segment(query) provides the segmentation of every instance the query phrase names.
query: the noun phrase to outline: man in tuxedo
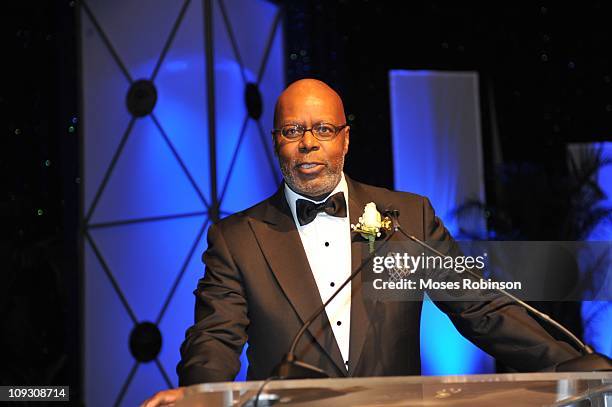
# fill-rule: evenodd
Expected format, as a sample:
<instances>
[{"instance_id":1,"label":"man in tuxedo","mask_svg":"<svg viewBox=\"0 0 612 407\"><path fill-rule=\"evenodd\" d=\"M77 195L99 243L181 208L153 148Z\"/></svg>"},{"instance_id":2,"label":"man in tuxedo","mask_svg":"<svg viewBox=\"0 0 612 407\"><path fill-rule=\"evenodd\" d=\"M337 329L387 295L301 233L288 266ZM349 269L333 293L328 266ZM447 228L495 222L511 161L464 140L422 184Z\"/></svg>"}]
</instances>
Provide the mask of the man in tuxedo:
<instances>
[{"instance_id":1,"label":"man in tuxedo","mask_svg":"<svg viewBox=\"0 0 612 407\"><path fill-rule=\"evenodd\" d=\"M288 350L293 337L310 314L327 299L361 262L363 239L350 231L350 225L356 223L367 203L373 202L380 208L392 207L399 210L401 223L407 232L425 241L454 242L425 197L366 185L352 180L343 173L344 159L348 151L350 128L346 123L343 105L337 93L320 81L306 79L292 83L279 97L275 111L273 139L284 182L273 196L250 208L226 218L211 227L208 234L208 248L203 257L206 271L196 290L195 324L187 331L177 371L181 386L204 382L231 381L239 371L241 350L248 339L249 379L265 379ZM297 346L296 355L300 360L320 368L333 377L404 375L420 375L419 330L422 303L418 301L386 302L364 297L360 278L355 278L311 325ZM440 301L436 303L450 318L462 334L502 362L520 371L539 370L580 355L572 347L553 338L518 305L496 294L482 301ZM158 393L146 402L146 406L167 405L182 397L183 389L179 388Z\"/></svg>"}]
</instances>

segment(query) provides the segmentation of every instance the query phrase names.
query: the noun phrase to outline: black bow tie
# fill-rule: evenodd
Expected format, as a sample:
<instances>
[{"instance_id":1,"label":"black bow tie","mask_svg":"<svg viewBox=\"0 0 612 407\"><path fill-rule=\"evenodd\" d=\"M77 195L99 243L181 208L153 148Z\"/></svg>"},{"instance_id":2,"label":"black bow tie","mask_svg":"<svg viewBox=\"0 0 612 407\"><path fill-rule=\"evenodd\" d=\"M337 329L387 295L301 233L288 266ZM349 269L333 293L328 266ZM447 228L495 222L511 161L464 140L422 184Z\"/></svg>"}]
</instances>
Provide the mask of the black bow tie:
<instances>
[{"instance_id":1,"label":"black bow tie","mask_svg":"<svg viewBox=\"0 0 612 407\"><path fill-rule=\"evenodd\" d=\"M319 212L324 212L332 216L339 217L345 217L347 216L345 196L343 192L339 192L327 198L324 202L318 203L303 199L298 199L296 202L296 211L298 220L301 226L308 224L314 220Z\"/></svg>"}]
</instances>

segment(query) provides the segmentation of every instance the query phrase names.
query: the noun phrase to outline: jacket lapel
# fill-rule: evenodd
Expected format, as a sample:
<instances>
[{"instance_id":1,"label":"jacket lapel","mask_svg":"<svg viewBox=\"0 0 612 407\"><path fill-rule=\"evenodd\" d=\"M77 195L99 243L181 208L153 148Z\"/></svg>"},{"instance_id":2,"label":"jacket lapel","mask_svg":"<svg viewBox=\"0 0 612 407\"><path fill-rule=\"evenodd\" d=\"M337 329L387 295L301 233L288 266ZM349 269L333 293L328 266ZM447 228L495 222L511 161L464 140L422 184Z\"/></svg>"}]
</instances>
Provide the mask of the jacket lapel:
<instances>
[{"instance_id":1,"label":"jacket lapel","mask_svg":"<svg viewBox=\"0 0 612 407\"><path fill-rule=\"evenodd\" d=\"M284 184L270 200L262 219L249 218L249 222L268 264L289 301L302 321L306 321L316 309L322 305L321 298L290 210L284 195ZM309 332L342 373L347 373L336 341L326 313L324 311L308 328Z\"/></svg>"},{"instance_id":2,"label":"jacket lapel","mask_svg":"<svg viewBox=\"0 0 612 407\"><path fill-rule=\"evenodd\" d=\"M350 334L349 357L349 373L352 375L359 362L364 344L367 332L369 328L371 319L369 313L374 309L375 301L365 300L363 296L362 283L362 278L361 274L354 278L351 284L351 317ZM352 180L346 177L349 191L349 208L350 224L356 224L363 211L366 204L371 201L365 192ZM359 235L351 232L351 272L355 272L361 264L363 260L363 256L368 254L361 251L367 247L364 239Z\"/></svg>"}]
</instances>

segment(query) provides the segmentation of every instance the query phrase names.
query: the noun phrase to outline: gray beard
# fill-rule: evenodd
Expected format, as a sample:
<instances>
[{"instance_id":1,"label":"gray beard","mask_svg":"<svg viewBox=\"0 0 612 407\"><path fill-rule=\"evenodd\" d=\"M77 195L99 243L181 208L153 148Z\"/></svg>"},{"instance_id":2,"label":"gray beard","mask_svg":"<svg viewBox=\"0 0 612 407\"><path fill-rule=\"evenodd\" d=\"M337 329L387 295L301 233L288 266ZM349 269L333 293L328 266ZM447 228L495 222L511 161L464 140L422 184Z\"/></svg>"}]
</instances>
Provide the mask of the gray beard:
<instances>
[{"instance_id":1,"label":"gray beard","mask_svg":"<svg viewBox=\"0 0 612 407\"><path fill-rule=\"evenodd\" d=\"M331 193L341 180L344 163L344 156L336 163L331 163L326 172L316 179L316 183L312 182L303 182L296 176L292 170L294 167L294 163L287 163L280 165L281 172L287 185L295 192L299 194L312 197L325 195Z\"/></svg>"}]
</instances>

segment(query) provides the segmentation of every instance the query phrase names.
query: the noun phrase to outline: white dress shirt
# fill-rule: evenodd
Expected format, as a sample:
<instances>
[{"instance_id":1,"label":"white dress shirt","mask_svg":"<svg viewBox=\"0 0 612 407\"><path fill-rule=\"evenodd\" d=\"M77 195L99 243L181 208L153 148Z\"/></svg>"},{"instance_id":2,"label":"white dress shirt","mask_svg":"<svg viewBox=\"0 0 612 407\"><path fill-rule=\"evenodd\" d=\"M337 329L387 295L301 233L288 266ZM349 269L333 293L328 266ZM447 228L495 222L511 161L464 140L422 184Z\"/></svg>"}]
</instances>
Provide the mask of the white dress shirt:
<instances>
[{"instance_id":1,"label":"white dress shirt","mask_svg":"<svg viewBox=\"0 0 612 407\"><path fill-rule=\"evenodd\" d=\"M342 191L346 199L347 217L343 218L329 215L324 212L318 213L315 219L309 224L301 226L297 218L296 209L296 200L301 199L312 200L297 194L285 184L285 196L289 205L322 301L327 301L335 291L351 274L351 259L350 218L348 212L348 189L344 174L342 174L341 180L329 196ZM327 307L326 312L345 364L348 371L350 327L351 285L349 282Z\"/></svg>"}]
</instances>

